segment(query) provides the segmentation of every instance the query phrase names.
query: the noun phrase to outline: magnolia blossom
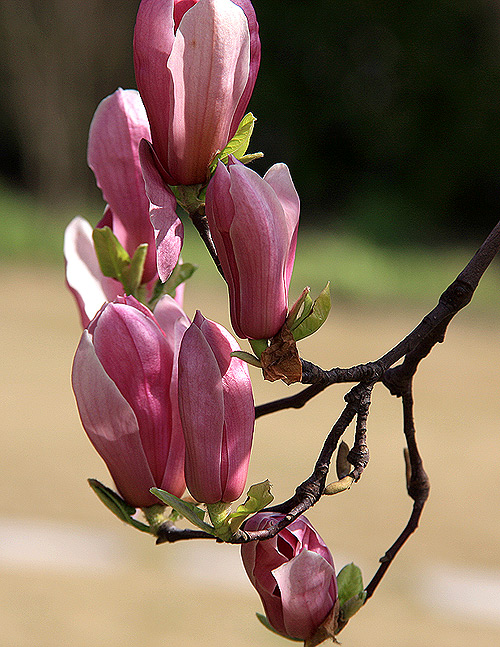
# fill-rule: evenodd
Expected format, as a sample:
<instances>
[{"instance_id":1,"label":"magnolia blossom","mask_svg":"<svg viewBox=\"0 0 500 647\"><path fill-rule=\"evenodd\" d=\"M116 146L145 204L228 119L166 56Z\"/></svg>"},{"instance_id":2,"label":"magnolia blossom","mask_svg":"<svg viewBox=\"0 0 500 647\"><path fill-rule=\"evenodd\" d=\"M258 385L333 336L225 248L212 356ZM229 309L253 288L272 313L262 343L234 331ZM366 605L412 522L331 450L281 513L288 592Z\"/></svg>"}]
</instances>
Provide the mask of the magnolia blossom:
<instances>
[{"instance_id":1,"label":"magnolia blossom","mask_svg":"<svg viewBox=\"0 0 500 647\"><path fill-rule=\"evenodd\" d=\"M139 244L148 243L148 251L144 269L143 284L156 277L155 238L149 215L149 202L145 189L139 157L139 144L142 139L150 139L150 131L146 112L139 94L136 90L119 89L99 103L90 126L88 144L88 163L93 172L107 204L104 216L97 227L109 226L131 258Z\"/></svg>"},{"instance_id":2,"label":"magnolia blossom","mask_svg":"<svg viewBox=\"0 0 500 647\"><path fill-rule=\"evenodd\" d=\"M279 633L294 639L306 640L311 638L332 610L337 599L337 586L333 560L330 552L317 532L304 516L300 517L270 539L242 544L241 551L244 567L251 581L261 598L267 618L272 627ZM263 512L252 517L245 523L245 530L264 530L274 525L283 519L283 515Z\"/></svg>"},{"instance_id":3,"label":"magnolia blossom","mask_svg":"<svg viewBox=\"0 0 500 647\"><path fill-rule=\"evenodd\" d=\"M89 438L105 462L120 493L127 502L136 507L147 507L159 502L149 491L152 487L162 488L180 497L185 490L184 471L184 442L178 411L177 358L180 339L190 323L179 306L170 296L161 298L155 311L157 318L145 307L132 297L118 297L115 302L106 304L83 333L75 355L72 373L72 383L82 423Z\"/></svg>"},{"instance_id":4,"label":"magnolia blossom","mask_svg":"<svg viewBox=\"0 0 500 647\"><path fill-rule=\"evenodd\" d=\"M263 178L230 156L228 167L220 162L208 186L206 197L206 214L214 242L229 289L231 320L234 329L239 338L268 339L275 335L283 325L287 315L289 286L295 255L300 207L300 202L287 166L283 164L277 164L270 168Z\"/></svg>"},{"instance_id":5,"label":"magnolia blossom","mask_svg":"<svg viewBox=\"0 0 500 647\"><path fill-rule=\"evenodd\" d=\"M164 233L155 232L150 220L150 204L146 193L139 156L139 144L143 138L150 138L149 124L139 93L135 90L119 89L99 103L90 127L88 145L88 162L107 203L104 215L97 227L109 226L121 244L131 257L139 245L147 242L148 248L142 281L149 291L157 278L155 239L158 245L169 248L162 256L161 274L164 281L170 275L178 260L182 243L182 226L179 220L169 236ZM64 248L67 284L74 295L81 314L82 326L87 326L104 302L112 300L124 291L119 281L104 276L100 269L92 239L92 229L89 223L79 216L71 221L65 232ZM171 197L173 201L168 204L169 213L173 209L175 216L175 198Z\"/></svg>"},{"instance_id":6,"label":"magnolia blossom","mask_svg":"<svg viewBox=\"0 0 500 647\"><path fill-rule=\"evenodd\" d=\"M245 486L252 442L255 413L250 379L246 363L230 355L232 351L239 350L236 341L222 326L204 318L198 311L194 320L186 331L182 340L179 356L179 406L186 447L185 477L188 488L194 498L204 503L230 502L236 500L242 493Z\"/></svg>"},{"instance_id":7,"label":"magnolia blossom","mask_svg":"<svg viewBox=\"0 0 500 647\"><path fill-rule=\"evenodd\" d=\"M244 114L254 86L260 61L260 44L256 19L250 0L142 0L137 17L134 36L134 62L137 85L145 106L151 126L154 157L163 178L170 185L190 185L206 182L209 165L216 153L224 148L235 132Z\"/></svg>"}]
</instances>

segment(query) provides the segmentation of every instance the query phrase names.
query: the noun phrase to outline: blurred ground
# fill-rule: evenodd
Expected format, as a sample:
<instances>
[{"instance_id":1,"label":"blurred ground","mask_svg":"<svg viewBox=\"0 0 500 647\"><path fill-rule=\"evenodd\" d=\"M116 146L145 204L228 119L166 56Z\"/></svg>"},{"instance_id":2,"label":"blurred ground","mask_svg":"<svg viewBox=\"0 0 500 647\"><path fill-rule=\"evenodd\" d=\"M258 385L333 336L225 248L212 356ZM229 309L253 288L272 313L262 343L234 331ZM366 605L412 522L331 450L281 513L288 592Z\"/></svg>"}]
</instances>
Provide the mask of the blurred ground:
<instances>
[{"instance_id":1,"label":"blurred ground","mask_svg":"<svg viewBox=\"0 0 500 647\"><path fill-rule=\"evenodd\" d=\"M60 272L40 267L32 271L2 266L0 331L3 342L1 382L0 523L0 641L1 647L142 647L234 644L243 647L286 644L270 634L254 619L261 603L242 572L237 548L202 542L156 547L149 537L119 523L98 501L85 482L90 475L110 484L110 479L80 427L69 383L70 363L80 334L77 313ZM500 486L498 435L500 332L499 320L478 313L473 306L452 324L445 342L421 365L416 382L416 418L420 445L432 484L431 497L419 530L403 549L375 596L340 635L344 647L449 647L466 644L494 647L500 644ZM377 561L405 524L411 508L404 485L399 403L380 386L375 389L368 433L372 459L362 480L349 492L321 502L309 515L332 550L339 568L350 560L361 565L366 580L375 572ZM289 496L296 484L309 474L326 433L339 412L345 387L333 387L299 412L281 412L258 421L249 483L271 479L277 501ZM301 355L326 367L348 365L376 358L408 332L425 312L423 308L398 312L396 302L384 309L336 305L324 330L301 344ZM199 306L206 316L225 322L225 293L211 289L195 301L196 283L186 290L186 310L189 315ZM263 384L256 370L252 372L258 403L292 392L282 385Z\"/></svg>"}]
</instances>

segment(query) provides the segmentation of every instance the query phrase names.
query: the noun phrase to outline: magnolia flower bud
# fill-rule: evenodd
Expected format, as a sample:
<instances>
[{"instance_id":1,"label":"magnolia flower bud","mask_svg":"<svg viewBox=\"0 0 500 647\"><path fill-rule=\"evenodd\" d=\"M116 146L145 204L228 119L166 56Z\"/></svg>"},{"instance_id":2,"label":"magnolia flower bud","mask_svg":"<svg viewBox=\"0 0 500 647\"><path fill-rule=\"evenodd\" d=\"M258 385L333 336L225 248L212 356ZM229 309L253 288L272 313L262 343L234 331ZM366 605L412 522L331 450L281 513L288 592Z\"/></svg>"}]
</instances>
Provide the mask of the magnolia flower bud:
<instances>
[{"instance_id":1,"label":"magnolia flower bud","mask_svg":"<svg viewBox=\"0 0 500 647\"><path fill-rule=\"evenodd\" d=\"M260 61L260 42L258 36L258 27L250 0L142 0L137 16L134 38L134 62L137 85L145 105L151 126L153 148L164 180L170 185L191 185L206 182L209 165L216 153L224 148L235 132L243 116L254 86Z\"/></svg>"},{"instance_id":2,"label":"magnolia flower bud","mask_svg":"<svg viewBox=\"0 0 500 647\"><path fill-rule=\"evenodd\" d=\"M235 340L223 327L205 318L197 311L194 321L186 331L182 340L179 356L179 406L186 447L185 477L188 488L194 498L204 503L230 502L236 500L242 493L245 486L252 442L255 416L251 384L247 366L243 361L229 355L239 348Z\"/></svg>"},{"instance_id":3,"label":"magnolia flower bud","mask_svg":"<svg viewBox=\"0 0 500 647\"><path fill-rule=\"evenodd\" d=\"M287 316L288 292L295 254L300 205L299 199L286 164L277 164L270 168L263 178L231 157L227 169L220 161L208 187L206 197L206 213L211 232L229 290L231 321L236 334L241 338L266 339L273 337L283 325Z\"/></svg>"},{"instance_id":4,"label":"magnolia flower bud","mask_svg":"<svg viewBox=\"0 0 500 647\"><path fill-rule=\"evenodd\" d=\"M246 572L261 598L268 621L277 632L291 638L305 640L311 639L334 607L337 597L337 586L333 561L330 552L317 532L303 515L270 539L243 544L241 548L242 559ZM263 530L279 522L284 515L264 512L251 517L245 524L245 530Z\"/></svg>"},{"instance_id":5,"label":"magnolia flower bud","mask_svg":"<svg viewBox=\"0 0 500 647\"><path fill-rule=\"evenodd\" d=\"M72 373L72 383L82 423L89 438L107 465L119 492L127 502L136 507L147 507L159 502L148 490L152 487L160 487L179 497L184 493L184 441L180 424L177 401L176 357L180 339L189 322L176 302L167 296L160 301L157 307L163 330L151 312L132 297L118 297L115 302L106 304L83 333L75 355Z\"/></svg>"},{"instance_id":6,"label":"magnolia flower bud","mask_svg":"<svg viewBox=\"0 0 500 647\"><path fill-rule=\"evenodd\" d=\"M146 112L139 94L136 90L119 89L99 103L90 127L88 145L88 163L93 172L107 204L105 215L97 227L109 226L131 258L139 244L148 243L148 249L142 282L147 283L156 276L155 238L149 215L149 201L146 194L139 157L139 143L143 138L150 139L150 131Z\"/></svg>"}]
</instances>

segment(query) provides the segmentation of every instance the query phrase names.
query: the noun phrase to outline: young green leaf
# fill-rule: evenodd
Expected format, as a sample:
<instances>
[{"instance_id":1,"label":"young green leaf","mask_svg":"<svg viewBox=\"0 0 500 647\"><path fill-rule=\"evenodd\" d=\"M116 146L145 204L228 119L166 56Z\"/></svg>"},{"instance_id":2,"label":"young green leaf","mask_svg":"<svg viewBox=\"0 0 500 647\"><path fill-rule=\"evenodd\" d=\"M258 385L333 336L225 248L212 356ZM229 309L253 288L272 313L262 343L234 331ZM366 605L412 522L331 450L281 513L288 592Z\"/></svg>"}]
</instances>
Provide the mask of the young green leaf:
<instances>
[{"instance_id":1,"label":"young green leaf","mask_svg":"<svg viewBox=\"0 0 500 647\"><path fill-rule=\"evenodd\" d=\"M142 282L144 267L148 249L148 243L143 243L137 247L129 265L123 268L121 280L127 294L135 294Z\"/></svg>"},{"instance_id":2,"label":"young green leaf","mask_svg":"<svg viewBox=\"0 0 500 647\"><path fill-rule=\"evenodd\" d=\"M286 323L289 329L292 330L296 327L296 320L302 308L302 316L305 311L304 305L305 301L308 296L310 292L310 287L306 286L296 301L292 306L289 311L287 316ZM312 299L311 302L311 306L308 308L307 313L308 315L312 307Z\"/></svg>"},{"instance_id":3,"label":"young green leaf","mask_svg":"<svg viewBox=\"0 0 500 647\"><path fill-rule=\"evenodd\" d=\"M312 308L306 316L301 316L300 322L293 330L293 338L297 341L311 335L315 332L325 323L331 308L330 289L330 283L328 283L314 302Z\"/></svg>"},{"instance_id":4,"label":"young green leaf","mask_svg":"<svg viewBox=\"0 0 500 647\"><path fill-rule=\"evenodd\" d=\"M246 114L241 121L235 134L222 151L216 155L210 166L210 173L212 174L216 169L218 161L221 160L225 165L227 163L229 155L234 155L237 159L241 159L245 154L247 150L253 130L256 119L251 112Z\"/></svg>"},{"instance_id":5,"label":"young green leaf","mask_svg":"<svg viewBox=\"0 0 500 647\"><path fill-rule=\"evenodd\" d=\"M363 592L363 582L361 569L352 562L341 569L337 576L338 594L339 604L341 608L347 601Z\"/></svg>"},{"instance_id":6,"label":"young green leaf","mask_svg":"<svg viewBox=\"0 0 500 647\"><path fill-rule=\"evenodd\" d=\"M236 357L249 364L262 369L262 365L259 359L250 353L243 351L234 351L230 353L231 357Z\"/></svg>"},{"instance_id":7,"label":"young green leaf","mask_svg":"<svg viewBox=\"0 0 500 647\"><path fill-rule=\"evenodd\" d=\"M227 518L229 520L231 531L236 532L248 516L255 514L264 508L272 502L274 498L271 492L271 483L267 480L261 483L252 485L247 492L247 500L237 508L235 512L231 513Z\"/></svg>"},{"instance_id":8,"label":"young green leaf","mask_svg":"<svg viewBox=\"0 0 500 647\"><path fill-rule=\"evenodd\" d=\"M143 532L152 533L152 529L147 525L132 518L136 511L136 509L121 498L118 494L95 479L88 479L89 485L98 497L110 511L122 521L130 525Z\"/></svg>"},{"instance_id":9,"label":"young green leaf","mask_svg":"<svg viewBox=\"0 0 500 647\"><path fill-rule=\"evenodd\" d=\"M351 617L355 615L364 604L366 600L367 593L364 591L346 601L340 608L340 617L342 621L347 622Z\"/></svg>"},{"instance_id":10,"label":"young green leaf","mask_svg":"<svg viewBox=\"0 0 500 647\"><path fill-rule=\"evenodd\" d=\"M105 276L113 278L121 281L122 272L131 262L130 256L120 243L110 228L106 227L94 229L92 235L97 256L101 270Z\"/></svg>"},{"instance_id":11,"label":"young green leaf","mask_svg":"<svg viewBox=\"0 0 500 647\"><path fill-rule=\"evenodd\" d=\"M175 496L165 491L158 488L151 488L150 492L159 498L160 500L169 505L180 514L200 529L210 534L214 534L214 528L203 521L204 515L205 515L204 511L193 504L182 500Z\"/></svg>"},{"instance_id":12,"label":"young green leaf","mask_svg":"<svg viewBox=\"0 0 500 647\"><path fill-rule=\"evenodd\" d=\"M261 354L268 348L268 339L248 339L251 347L258 359L260 359Z\"/></svg>"},{"instance_id":13,"label":"young green leaf","mask_svg":"<svg viewBox=\"0 0 500 647\"><path fill-rule=\"evenodd\" d=\"M159 299L166 294L175 297L175 291L178 286L190 278L194 272L198 269L198 266L190 263L185 263L181 264L177 264L172 273L164 284L159 279L154 288L152 296L148 304L151 309L155 306Z\"/></svg>"}]
</instances>

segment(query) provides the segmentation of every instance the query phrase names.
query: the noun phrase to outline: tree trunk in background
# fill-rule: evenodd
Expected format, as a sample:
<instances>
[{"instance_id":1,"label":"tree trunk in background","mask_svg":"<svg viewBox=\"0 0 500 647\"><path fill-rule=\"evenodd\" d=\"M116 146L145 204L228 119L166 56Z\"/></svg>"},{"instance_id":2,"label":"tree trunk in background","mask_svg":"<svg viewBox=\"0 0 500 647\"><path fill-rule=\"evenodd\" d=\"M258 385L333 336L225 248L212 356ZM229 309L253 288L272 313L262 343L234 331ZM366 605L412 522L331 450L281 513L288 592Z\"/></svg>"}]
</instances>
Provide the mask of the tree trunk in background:
<instances>
[{"instance_id":1,"label":"tree trunk in background","mask_svg":"<svg viewBox=\"0 0 500 647\"><path fill-rule=\"evenodd\" d=\"M0 52L7 68L8 82L4 91L10 104L21 147L24 178L28 187L44 200L61 204L67 201L96 196L92 175L86 166L86 143L89 124L98 102L119 86L130 87L134 85L132 58L132 35L138 0L21 0L0 0L0 27L4 33L0 41Z\"/></svg>"}]
</instances>

